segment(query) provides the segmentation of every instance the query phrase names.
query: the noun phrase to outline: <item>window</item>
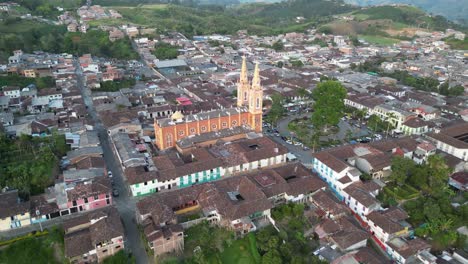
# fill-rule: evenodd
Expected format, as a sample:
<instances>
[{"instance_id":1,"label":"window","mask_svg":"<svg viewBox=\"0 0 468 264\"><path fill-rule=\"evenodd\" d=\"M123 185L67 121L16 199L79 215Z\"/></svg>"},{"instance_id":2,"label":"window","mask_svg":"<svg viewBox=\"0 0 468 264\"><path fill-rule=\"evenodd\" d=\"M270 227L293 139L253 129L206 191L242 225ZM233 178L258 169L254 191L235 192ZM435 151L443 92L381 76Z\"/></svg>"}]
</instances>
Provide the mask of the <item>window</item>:
<instances>
[{"instance_id":1,"label":"window","mask_svg":"<svg viewBox=\"0 0 468 264\"><path fill-rule=\"evenodd\" d=\"M98 200L99 199L98 195L95 195L94 198L94 200Z\"/></svg>"},{"instance_id":2,"label":"window","mask_svg":"<svg viewBox=\"0 0 468 264\"><path fill-rule=\"evenodd\" d=\"M227 127L227 122L222 122L222 127L225 128Z\"/></svg>"},{"instance_id":3,"label":"window","mask_svg":"<svg viewBox=\"0 0 468 264\"><path fill-rule=\"evenodd\" d=\"M87 203L88 203L88 198L84 198L84 202Z\"/></svg>"},{"instance_id":4,"label":"window","mask_svg":"<svg viewBox=\"0 0 468 264\"><path fill-rule=\"evenodd\" d=\"M148 184L148 182L145 182L144 185L147 186Z\"/></svg>"},{"instance_id":5,"label":"window","mask_svg":"<svg viewBox=\"0 0 468 264\"><path fill-rule=\"evenodd\" d=\"M77 202L75 201L72 202L73 206L77 206Z\"/></svg>"},{"instance_id":6,"label":"window","mask_svg":"<svg viewBox=\"0 0 468 264\"><path fill-rule=\"evenodd\" d=\"M233 120L232 123L233 126L236 126L237 125L237 121L235 120Z\"/></svg>"},{"instance_id":7,"label":"window","mask_svg":"<svg viewBox=\"0 0 468 264\"><path fill-rule=\"evenodd\" d=\"M101 251L104 253L108 251L106 248L105 250Z\"/></svg>"},{"instance_id":8,"label":"window","mask_svg":"<svg viewBox=\"0 0 468 264\"><path fill-rule=\"evenodd\" d=\"M244 101L248 100L247 99L247 92L244 92Z\"/></svg>"},{"instance_id":9,"label":"window","mask_svg":"<svg viewBox=\"0 0 468 264\"><path fill-rule=\"evenodd\" d=\"M171 132L170 134L169 132L166 136L166 144L168 147L172 147L173 141Z\"/></svg>"},{"instance_id":10,"label":"window","mask_svg":"<svg viewBox=\"0 0 468 264\"><path fill-rule=\"evenodd\" d=\"M182 136L186 133L182 130L180 130L178 134L181 136Z\"/></svg>"},{"instance_id":11,"label":"window","mask_svg":"<svg viewBox=\"0 0 468 264\"><path fill-rule=\"evenodd\" d=\"M212 127L212 129L217 129L217 125L215 124L213 124Z\"/></svg>"},{"instance_id":12,"label":"window","mask_svg":"<svg viewBox=\"0 0 468 264\"><path fill-rule=\"evenodd\" d=\"M196 132L195 129L196 128L190 128L190 133L193 134Z\"/></svg>"},{"instance_id":13,"label":"window","mask_svg":"<svg viewBox=\"0 0 468 264\"><path fill-rule=\"evenodd\" d=\"M121 246L119 245L114 248L117 249L121 248Z\"/></svg>"},{"instance_id":14,"label":"window","mask_svg":"<svg viewBox=\"0 0 468 264\"><path fill-rule=\"evenodd\" d=\"M206 131L206 126L202 126L201 129L201 131Z\"/></svg>"},{"instance_id":15,"label":"window","mask_svg":"<svg viewBox=\"0 0 468 264\"><path fill-rule=\"evenodd\" d=\"M260 107L260 98L257 98L256 101L256 108L259 109Z\"/></svg>"}]
</instances>

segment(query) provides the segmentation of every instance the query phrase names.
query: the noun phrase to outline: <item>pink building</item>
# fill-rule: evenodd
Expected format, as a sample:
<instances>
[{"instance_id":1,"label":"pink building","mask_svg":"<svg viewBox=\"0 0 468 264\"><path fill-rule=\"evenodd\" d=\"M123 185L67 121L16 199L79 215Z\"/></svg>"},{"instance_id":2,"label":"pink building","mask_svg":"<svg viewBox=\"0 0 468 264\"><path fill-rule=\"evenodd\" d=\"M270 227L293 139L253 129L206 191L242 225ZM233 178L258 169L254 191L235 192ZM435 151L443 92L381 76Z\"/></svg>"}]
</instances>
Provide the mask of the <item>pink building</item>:
<instances>
[{"instance_id":1,"label":"pink building","mask_svg":"<svg viewBox=\"0 0 468 264\"><path fill-rule=\"evenodd\" d=\"M67 190L67 206L70 210L70 213L85 211L104 207L112 204L112 194L111 196L112 189L110 180L107 177L101 176L87 182L78 183L71 189Z\"/></svg>"}]
</instances>

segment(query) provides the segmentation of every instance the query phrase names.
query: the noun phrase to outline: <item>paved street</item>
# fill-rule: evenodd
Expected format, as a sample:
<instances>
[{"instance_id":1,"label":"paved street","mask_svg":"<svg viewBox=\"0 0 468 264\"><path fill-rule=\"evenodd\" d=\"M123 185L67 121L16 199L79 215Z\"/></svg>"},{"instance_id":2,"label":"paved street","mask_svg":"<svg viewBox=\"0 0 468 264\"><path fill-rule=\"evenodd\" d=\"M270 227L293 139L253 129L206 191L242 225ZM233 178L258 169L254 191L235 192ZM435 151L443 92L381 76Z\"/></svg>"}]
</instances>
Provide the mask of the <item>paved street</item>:
<instances>
[{"instance_id":1,"label":"paved street","mask_svg":"<svg viewBox=\"0 0 468 264\"><path fill-rule=\"evenodd\" d=\"M126 239L125 247L131 251L135 257L137 264L144 264L149 263L148 257L146 253L145 248L141 239L136 222L135 217L136 200L130 196L125 183L121 167L113 151L112 144L106 130L98 117L92 102L91 91L85 87L83 75L77 61L75 64L78 84L88 111L95 123L95 128L98 132L103 150L106 163L108 168L112 171L115 187L119 192L119 197L114 198L114 203L120 214L124 226Z\"/></svg>"},{"instance_id":2,"label":"paved street","mask_svg":"<svg viewBox=\"0 0 468 264\"><path fill-rule=\"evenodd\" d=\"M368 136L370 133L366 127L359 128L351 125L346 121L340 121L338 125L340 131L335 135L331 137L321 137L321 140L328 140L328 138L338 139L342 140L346 140L347 135L347 131L350 130L353 132L353 137L359 137ZM284 146L293 154L297 156L298 160L300 160L303 164L307 165L311 164L312 158L312 150L305 150L300 146L296 146L287 143L279 137L273 135L269 135L274 141ZM293 120L299 118L305 117L311 115L311 113L300 113L302 114L290 115L278 121L276 129L278 130L281 136L291 137L291 134L288 128L288 124Z\"/></svg>"}]
</instances>

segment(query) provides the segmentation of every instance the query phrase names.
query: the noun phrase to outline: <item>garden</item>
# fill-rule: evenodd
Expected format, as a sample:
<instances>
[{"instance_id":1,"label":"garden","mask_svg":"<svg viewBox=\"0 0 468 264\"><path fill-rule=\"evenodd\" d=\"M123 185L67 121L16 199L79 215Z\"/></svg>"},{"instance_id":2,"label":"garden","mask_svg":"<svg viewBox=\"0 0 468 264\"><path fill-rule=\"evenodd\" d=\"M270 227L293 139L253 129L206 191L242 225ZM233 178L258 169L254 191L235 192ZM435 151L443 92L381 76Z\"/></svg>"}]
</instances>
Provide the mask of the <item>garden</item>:
<instances>
[{"instance_id":1,"label":"garden","mask_svg":"<svg viewBox=\"0 0 468 264\"><path fill-rule=\"evenodd\" d=\"M415 235L428 239L432 246L432 249L437 252L453 247L462 248L466 247L467 237L456 232L456 228L465 225L468 218L468 205L465 201L463 195L456 195L454 191L448 186L448 178L452 170L446 163L445 159L441 156L437 155L431 155L425 163L420 165L416 164L410 159L402 157L395 157L392 161L392 173L390 176L390 182L377 197L385 206L402 205L409 216L408 221L415 229ZM453 204L455 201L461 202L455 208Z\"/></svg>"},{"instance_id":2,"label":"garden","mask_svg":"<svg viewBox=\"0 0 468 264\"><path fill-rule=\"evenodd\" d=\"M53 229L49 232L45 232L32 234L29 234L19 239L15 239L14 242L8 241L9 245L0 250L0 263L10 264L28 264L32 263L39 264L64 263L65 261L64 253L63 236L62 230L58 229Z\"/></svg>"}]
</instances>

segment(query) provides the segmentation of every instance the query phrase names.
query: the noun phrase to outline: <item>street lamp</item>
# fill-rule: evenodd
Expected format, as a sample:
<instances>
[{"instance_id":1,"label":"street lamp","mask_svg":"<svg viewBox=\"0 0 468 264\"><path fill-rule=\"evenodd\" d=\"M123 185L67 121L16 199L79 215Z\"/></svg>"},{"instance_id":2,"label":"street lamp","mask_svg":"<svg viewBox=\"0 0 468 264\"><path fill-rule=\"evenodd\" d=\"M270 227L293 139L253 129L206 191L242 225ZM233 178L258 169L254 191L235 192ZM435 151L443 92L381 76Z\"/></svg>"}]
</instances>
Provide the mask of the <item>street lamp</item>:
<instances>
[{"instance_id":1,"label":"street lamp","mask_svg":"<svg viewBox=\"0 0 468 264\"><path fill-rule=\"evenodd\" d=\"M41 232L43 232L42 224L40 220L39 219L39 223ZM40 211L38 210L36 210L36 216L39 217L40 215Z\"/></svg>"}]
</instances>

